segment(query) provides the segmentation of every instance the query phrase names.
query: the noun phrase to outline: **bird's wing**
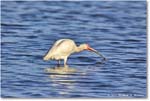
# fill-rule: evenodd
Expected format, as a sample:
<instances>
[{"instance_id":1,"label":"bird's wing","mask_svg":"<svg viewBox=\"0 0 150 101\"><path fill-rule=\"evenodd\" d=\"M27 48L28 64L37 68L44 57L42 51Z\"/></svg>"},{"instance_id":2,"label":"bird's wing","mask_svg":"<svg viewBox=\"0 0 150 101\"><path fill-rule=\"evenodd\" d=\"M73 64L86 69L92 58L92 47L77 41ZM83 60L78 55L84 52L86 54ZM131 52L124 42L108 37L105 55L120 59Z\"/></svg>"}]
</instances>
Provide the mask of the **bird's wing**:
<instances>
[{"instance_id":1,"label":"bird's wing","mask_svg":"<svg viewBox=\"0 0 150 101\"><path fill-rule=\"evenodd\" d=\"M59 47L63 42L67 40L68 39L63 39L56 41L53 46L49 49L45 56L44 55L45 60L47 60L51 58L52 58L52 57L56 52Z\"/></svg>"},{"instance_id":2,"label":"bird's wing","mask_svg":"<svg viewBox=\"0 0 150 101\"><path fill-rule=\"evenodd\" d=\"M53 45L57 47L67 39L63 39L56 41L57 42Z\"/></svg>"},{"instance_id":3,"label":"bird's wing","mask_svg":"<svg viewBox=\"0 0 150 101\"><path fill-rule=\"evenodd\" d=\"M55 42L55 43L49 51L48 53L54 53L52 52L56 51L57 47L63 42L66 40L64 39L62 39Z\"/></svg>"}]
</instances>

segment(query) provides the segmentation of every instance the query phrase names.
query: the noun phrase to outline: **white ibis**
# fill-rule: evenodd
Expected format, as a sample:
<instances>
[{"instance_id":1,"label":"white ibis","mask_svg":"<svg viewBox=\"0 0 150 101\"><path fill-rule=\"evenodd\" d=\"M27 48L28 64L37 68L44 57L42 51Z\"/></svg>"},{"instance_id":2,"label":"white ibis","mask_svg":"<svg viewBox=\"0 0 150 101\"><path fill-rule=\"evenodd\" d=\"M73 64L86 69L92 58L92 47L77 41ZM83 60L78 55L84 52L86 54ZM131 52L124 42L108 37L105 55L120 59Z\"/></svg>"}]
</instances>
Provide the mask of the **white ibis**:
<instances>
[{"instance_id":1,"label":"white ibis","mask_svg":"<svg viewBox=\"0 0 150 101\"><path fill-rule=\"evenodd\" d=\"M105 59L105 57L99 53L99 52L92 48L87 44L82 44L79 46L77 46L73 40L69 39L61 39L55 42L55 43L52 47L47 53L44 57L43 59L46 60L58 60L58 64L59 64L61 59L65 60L64 61L64 67L68 67L67 65L67 61L68 55L69 57L72 53L79 52L80 52L84 50L88 50L94 52Z\"/></svg>"}]
</instances>

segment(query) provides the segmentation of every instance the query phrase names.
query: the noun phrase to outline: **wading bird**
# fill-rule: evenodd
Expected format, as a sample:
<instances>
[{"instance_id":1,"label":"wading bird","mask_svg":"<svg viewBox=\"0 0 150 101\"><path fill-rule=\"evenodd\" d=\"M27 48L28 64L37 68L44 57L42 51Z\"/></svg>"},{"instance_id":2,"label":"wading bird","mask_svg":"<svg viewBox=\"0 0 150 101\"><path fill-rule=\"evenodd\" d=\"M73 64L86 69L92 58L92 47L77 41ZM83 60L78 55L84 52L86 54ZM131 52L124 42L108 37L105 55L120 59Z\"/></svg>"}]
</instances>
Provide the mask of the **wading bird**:
<instances>
[{"instance_id":1,"label":"wading bird","mask_svg":"<svg viewBox=\"0 0 150 101\"><path fill-rule=\"evenodd\" d=\"M80 52L84 50L88 50L94 52L100 56L103 57L104 61L105 59L105 57L99 53L99 52L92 48L87 44L82 44L79 46L77 46L73 40L69 39L61 39L57 41L56 41L54 45L52 47L47 53L44 57L43 59L46 60L58 60L58 65L60 64L60 60L62 60L63 58L64 62L64 67L68 67L67 64L67 60L68 56L69 56L73 53Z\"/></svg>"}]
</instances>

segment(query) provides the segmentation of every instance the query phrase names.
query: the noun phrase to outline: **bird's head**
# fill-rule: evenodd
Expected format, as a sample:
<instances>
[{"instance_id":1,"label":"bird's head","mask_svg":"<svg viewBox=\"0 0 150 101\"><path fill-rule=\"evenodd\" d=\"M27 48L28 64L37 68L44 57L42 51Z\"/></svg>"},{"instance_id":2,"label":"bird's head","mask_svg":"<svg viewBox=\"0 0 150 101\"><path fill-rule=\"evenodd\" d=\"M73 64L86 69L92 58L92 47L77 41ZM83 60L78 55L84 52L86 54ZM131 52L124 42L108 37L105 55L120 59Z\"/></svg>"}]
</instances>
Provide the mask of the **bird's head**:
<instances>
[{"instance_id":1,"label":"bird's head","mask_svg":"<svg viewBox=\"0 0 150 101\"><path fill-rule=\"evenodd\" d=\"M84 50L95 51L97 51L95 49L91 48L89 44L80 44L82 45L78 46Z\"/></svg>"},{"instance_id":2,"label":"bird's head","mask_svg":"<svg viewBox=\"0 0 150 101\"><path fill-rule=\"evenodd\" d=\"M95 52L96 50L89 46L91 45L87 44L86 45L86 50L92 51Z\"/></svg>"}]
</instances>

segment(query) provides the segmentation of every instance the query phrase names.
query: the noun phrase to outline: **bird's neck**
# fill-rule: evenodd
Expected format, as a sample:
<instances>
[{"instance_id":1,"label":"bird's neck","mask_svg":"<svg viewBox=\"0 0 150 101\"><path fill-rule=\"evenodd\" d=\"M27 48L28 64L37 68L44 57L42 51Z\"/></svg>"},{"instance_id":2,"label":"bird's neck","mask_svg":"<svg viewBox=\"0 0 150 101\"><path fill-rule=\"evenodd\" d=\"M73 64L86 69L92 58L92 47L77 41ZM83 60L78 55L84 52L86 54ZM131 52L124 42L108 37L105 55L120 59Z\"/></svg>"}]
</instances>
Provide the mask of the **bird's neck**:
<instances>
[{"instance_id":1,"label":"bird's neck","mask_svg":"<svg viewBox=\"0 0 150 101\"><path fill-rule=\"evenodd\" d=\"M84 48L80 46L78 47L76 47L76 52L80 52L84 50Z\"/></svg>"}]
</instances>

